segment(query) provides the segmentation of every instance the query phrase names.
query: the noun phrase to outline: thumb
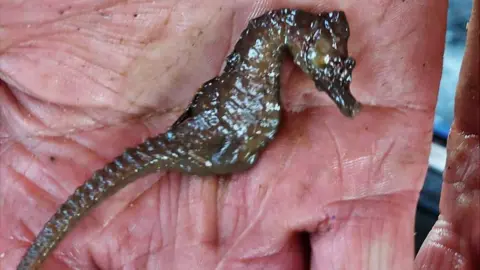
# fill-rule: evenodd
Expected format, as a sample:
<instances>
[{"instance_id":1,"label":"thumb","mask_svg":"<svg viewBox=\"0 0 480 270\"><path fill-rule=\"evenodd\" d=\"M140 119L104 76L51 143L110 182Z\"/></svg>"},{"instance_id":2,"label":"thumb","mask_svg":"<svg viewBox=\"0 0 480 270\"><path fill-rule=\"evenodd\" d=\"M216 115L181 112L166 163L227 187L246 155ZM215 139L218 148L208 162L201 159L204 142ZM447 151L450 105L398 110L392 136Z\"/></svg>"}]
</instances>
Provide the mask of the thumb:
<instances>
[{"instance_id":1,"label":"thumb","mask_svg":"<svg viewBox=\"0 0 480 270\"><path fill-rule=\"evenodd\" d=\"M477 269L480 264L480 105L480 85L479 81L480 71L480 63L479 59L480 49L479 32L480 24L479 12L480 0L474 0L470 21L468 25L466 48L461 70L455 101L455 117L447 143L447 161L440 203L440 209L441 215L426 239L416 259L416 269Z\"/></svg>"}]
</instances>

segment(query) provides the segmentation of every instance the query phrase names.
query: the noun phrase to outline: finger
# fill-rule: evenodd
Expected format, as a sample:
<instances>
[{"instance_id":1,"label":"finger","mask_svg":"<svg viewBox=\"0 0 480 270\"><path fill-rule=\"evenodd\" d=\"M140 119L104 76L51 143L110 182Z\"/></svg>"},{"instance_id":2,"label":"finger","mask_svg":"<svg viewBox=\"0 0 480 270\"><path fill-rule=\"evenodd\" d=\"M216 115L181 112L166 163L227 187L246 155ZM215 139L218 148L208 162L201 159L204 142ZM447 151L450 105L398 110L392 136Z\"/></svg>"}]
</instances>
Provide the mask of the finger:
<instances>
[{"instance_id":1,"label":"finger","mask_svg":"<svg viewBox=\"0 0 480 270\"><path fill-rule=\"evenodd\" d=\"M447 163L441 197L440 205L441 215L423 245L416 260L416 268L421 269L476 269L480 263L480 152L480 104L479 61L480 49L479 34L480 20L479 16L480 0L474 0L471 17L468 26L466 48L461 70L455 101L455 117L447 145Z\"/></svg>"},{"instance_id":2,"label":"finger","mask_svg":"<svg viewBox=\"0 0 480 270\"><path fill-rule=\"evenodd\" d=\"M470 21L467 26L468 28L467 32L466 49L460 74L455 101L455 120L454 127L456 131L474 135L480 135L480 93L479 78L480 70L479 53L480 49L479 40L479 5L480 5L478 0L474 0L471 17Z\"/></svg>"}]
</instances>

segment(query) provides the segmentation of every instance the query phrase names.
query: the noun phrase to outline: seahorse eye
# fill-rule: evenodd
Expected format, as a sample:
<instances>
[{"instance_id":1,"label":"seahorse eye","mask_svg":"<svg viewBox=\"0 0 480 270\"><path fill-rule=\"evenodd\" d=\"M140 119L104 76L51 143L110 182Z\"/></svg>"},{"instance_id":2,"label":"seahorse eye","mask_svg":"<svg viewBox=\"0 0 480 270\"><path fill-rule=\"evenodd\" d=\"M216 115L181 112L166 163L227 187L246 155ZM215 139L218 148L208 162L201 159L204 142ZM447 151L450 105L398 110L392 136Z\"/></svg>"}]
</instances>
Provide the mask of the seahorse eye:
<instances>
[{"instance_id":1,"label":"seahorse eye","mask_svg":"<svg viewBox=\"0 0 480 270\"><path fill-rule=\"evenodd\" d=\"M329 62L331 58L332 46L325 38L320 38L315 44L315 45L310 48L307 55L308 60L312 63L315 68L325 68Z\"/></svg>"}]
</instances>

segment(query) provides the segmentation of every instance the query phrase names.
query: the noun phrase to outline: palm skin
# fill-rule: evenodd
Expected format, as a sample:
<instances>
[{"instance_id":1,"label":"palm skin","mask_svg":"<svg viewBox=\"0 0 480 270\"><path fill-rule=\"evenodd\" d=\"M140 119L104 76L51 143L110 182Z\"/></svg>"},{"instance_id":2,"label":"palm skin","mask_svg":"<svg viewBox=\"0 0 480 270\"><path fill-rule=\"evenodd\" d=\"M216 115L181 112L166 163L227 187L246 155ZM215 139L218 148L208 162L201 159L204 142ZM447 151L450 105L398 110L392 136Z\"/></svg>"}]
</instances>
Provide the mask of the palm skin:
<instances>
[{"instance_id":1,"label":"palm skin","mask_svg":"<svg viewBox=\"0 0 480 270\"><path fill-rule=\"evenodd\" d=\"M413 223L417 198L426 172L434 111L441 70L447 3L430 0L421 4L391 1L377 3L294 1L226 2L214 1L166 1L138 3L113 2L32 7L7 6L0 11L5 30L0 33L0 77L5 83L0 86L0 232L0 268L13 268L44 223L74 189L125 148L164 131L181 113L201 83L218 74L223 62L248 20L274 8L293 7L317 12L338 9L346 11L351 31L348 51L358 62L353 74L352 92L364 106L362 112L353 120L344 117L324 94L315 90L313 83L289 63L284 64L282 96L285 111L281 131L252 170L226 178L200 178L171 173L159 173L137 181L95 209L61 244L45 264L46 269L65 268L96 269L301 269L413 269ZM30 9L33 14L44 14L20 25L16 11ZM307 244L301 236L304 231L310 234ZM310 266L304 257L311 251Z\"/></svg>"}]
</instances>

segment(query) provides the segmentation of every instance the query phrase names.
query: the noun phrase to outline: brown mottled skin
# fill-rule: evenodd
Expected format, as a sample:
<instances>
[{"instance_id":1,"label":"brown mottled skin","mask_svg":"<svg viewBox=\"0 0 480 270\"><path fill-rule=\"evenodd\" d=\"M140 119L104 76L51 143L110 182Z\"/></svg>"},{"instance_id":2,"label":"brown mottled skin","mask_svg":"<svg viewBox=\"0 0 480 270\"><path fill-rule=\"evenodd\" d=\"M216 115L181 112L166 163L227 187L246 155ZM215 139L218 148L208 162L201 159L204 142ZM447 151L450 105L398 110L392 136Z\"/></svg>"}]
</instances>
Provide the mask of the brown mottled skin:
<instances>
[{"instance_id":1,"label":"brown mottled skin","mask_svg":"<svg viewBox=\"0 0 480 270\"><path fill-rule=\"evenodd\" d=\"M150 138L134 148L130 148L102 169L97 171L65 201L43 228L23 258L17 269L38 269L48 255L65 236L88 211L130 183L143 176L161 170L167 170L202 176L228 174L247 170L254 165L260 153L276 135L280 122L281 105L279 100L280 82L280 69L283 58L287 52L291 54L295 63L313 79L318 90L326 92L346 117L354 117L359 111L361 106L350 93L351 74L356 62L348 56L347 43L349 36L349 27L345 14L340 11L317 14L291 9L273 10L252 20L242 34L233 51L227 58L223 74L204 83L185 112L171 127L166 133Z\"/></svg>"}]
</instances>

